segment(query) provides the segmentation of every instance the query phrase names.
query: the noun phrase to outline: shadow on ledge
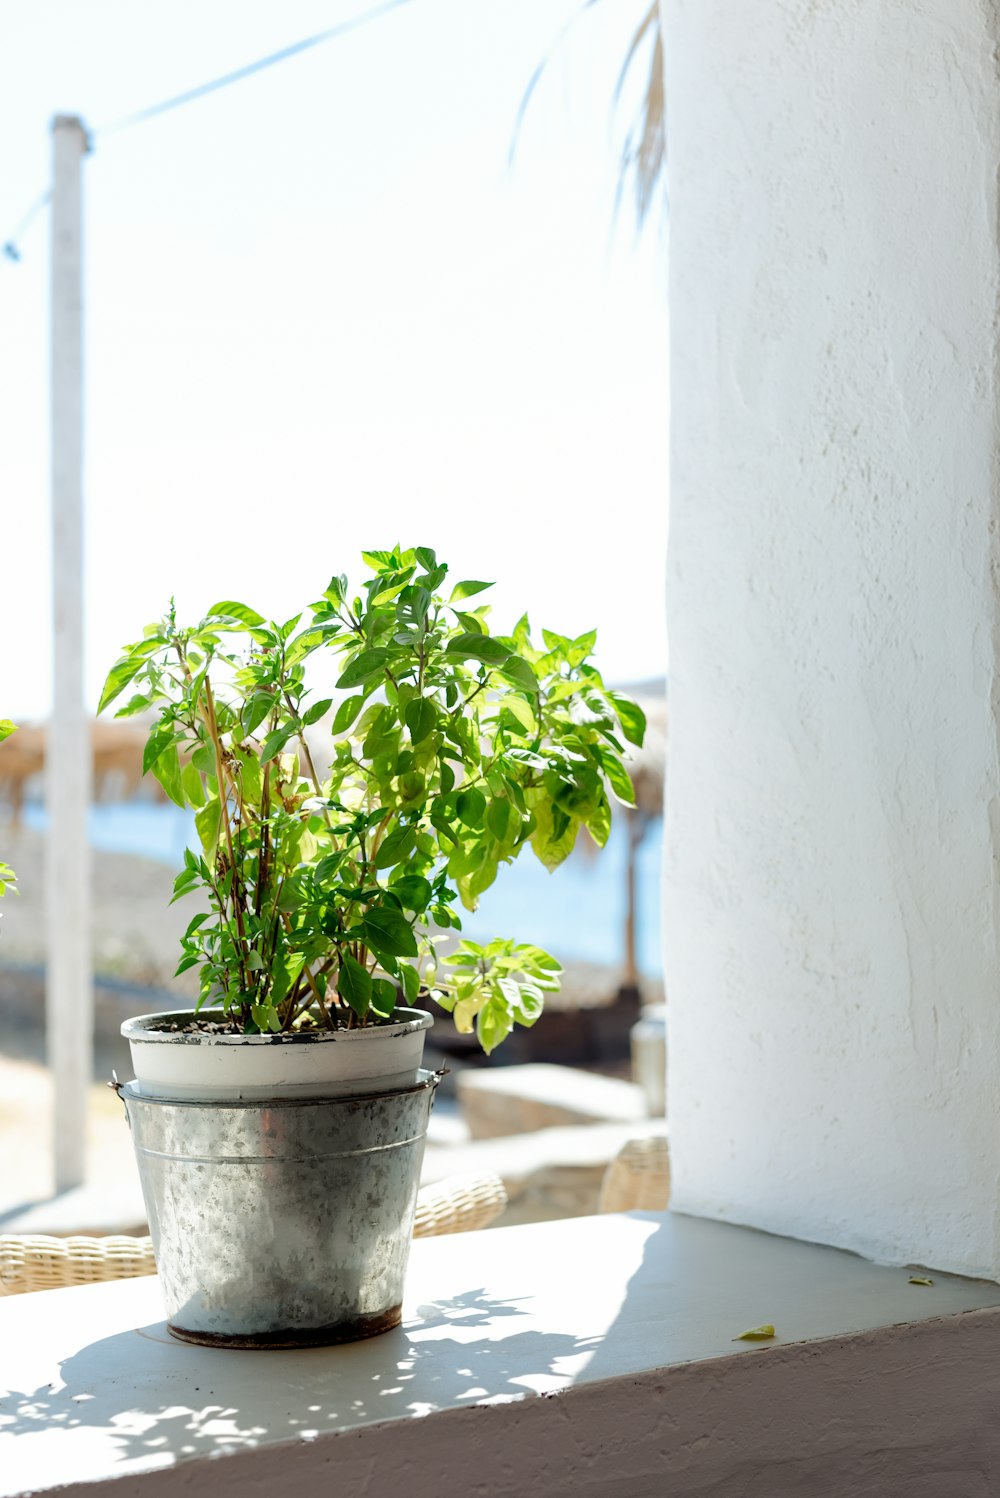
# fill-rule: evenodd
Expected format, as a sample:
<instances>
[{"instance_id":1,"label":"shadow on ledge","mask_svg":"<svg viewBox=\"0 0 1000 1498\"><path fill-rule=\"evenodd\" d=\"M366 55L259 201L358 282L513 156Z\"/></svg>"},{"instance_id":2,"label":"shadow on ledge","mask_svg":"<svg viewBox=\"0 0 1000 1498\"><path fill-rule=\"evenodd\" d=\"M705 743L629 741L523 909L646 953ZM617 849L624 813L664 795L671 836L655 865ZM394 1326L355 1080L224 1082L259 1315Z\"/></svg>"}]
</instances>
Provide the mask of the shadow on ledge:
<instances>
[{"instance_id":1,"label":"shadow on ledge","mask_svg":"<svg viewBox=\"0 0 1000 1498\"><path fill-rule=\"evenodd\" d=\"M336 1348L254 1352L208 1350L179 1343L160 1322L94 1342L61 1364L62 1387L9 1392L0 1399L0 1435L100 1430L112 1438L117 1473L163 1466L200 1455L217 1455L279 1441L307 1440L338 1429L423 1415L442 1408L507 1401L565 1385L568 1370L586 1363L594 1341L533 1330L498 1332L498 1325L525 1314L517 1300L497 1300L477 1288L446 1302L423 1305L403 1327L368 1341ZM99 1474L77 1471L79 1481Z\"/></svg>"}]
</instances>

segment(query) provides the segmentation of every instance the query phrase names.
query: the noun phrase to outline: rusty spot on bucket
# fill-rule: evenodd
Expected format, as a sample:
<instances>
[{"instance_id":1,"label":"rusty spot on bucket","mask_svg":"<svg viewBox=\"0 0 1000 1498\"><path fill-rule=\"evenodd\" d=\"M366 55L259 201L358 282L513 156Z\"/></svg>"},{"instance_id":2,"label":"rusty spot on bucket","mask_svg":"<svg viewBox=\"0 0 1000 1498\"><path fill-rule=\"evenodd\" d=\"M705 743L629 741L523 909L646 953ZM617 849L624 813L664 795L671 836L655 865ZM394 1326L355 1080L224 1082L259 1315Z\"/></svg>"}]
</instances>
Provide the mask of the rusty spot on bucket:
<instances>
[{"instance_id":1,"label":"rusty spot on bucket","mask_svg":"<svg viewBox=\"0 0 1000 1498\"><path fill-rule=\"evenodd\" d=\"M376 1336L397 1327L401 1321L401 1305L397 1304L386 1311L360 1316L322 1327L308 1328L294 1328L251 1334L231 1334L192 1330L167 1322L167 1329L176 1338L185 1342L204 1346L231 1349L282 1349L344 1344Z\"/></svg>"}]
</instances>

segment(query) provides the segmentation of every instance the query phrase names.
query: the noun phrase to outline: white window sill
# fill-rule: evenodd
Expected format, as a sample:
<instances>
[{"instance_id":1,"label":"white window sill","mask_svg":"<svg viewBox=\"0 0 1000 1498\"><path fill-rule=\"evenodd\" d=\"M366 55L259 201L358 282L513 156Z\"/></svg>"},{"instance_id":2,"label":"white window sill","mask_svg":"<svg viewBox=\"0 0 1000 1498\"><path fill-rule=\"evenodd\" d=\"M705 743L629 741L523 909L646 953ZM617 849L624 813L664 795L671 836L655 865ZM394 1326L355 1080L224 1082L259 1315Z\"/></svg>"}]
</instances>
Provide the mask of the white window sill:
<instances>
[{"instance_id":1,"label":"white window sill","mask_svg":"<svg viewBox=\"0 0 1000 1498\"><path fill-rule=\"evenodd\" d=\"M139 1280L0 1300L0 1495L97 1493L113 1478L118 1497L333 1494L338 1498L422 1498L641 1495L848 1493L889 1498L941 1464L942 1484L915 1490L968 1497L999 1490L1000 1446L995 1410L1000 1391L1000 1286L935 1274L932 1289L909 1285L908 1271L876 1267L847 1254L693 1218L636 1214L554 1222L415 1242L403 1328L351 1347L290 1352L225 1352L185 1346L165 1333L156 1280ZM745 1329L770 1321L779 1333L773 1344L733 1341Z\"/></svg>"}]
</instances>

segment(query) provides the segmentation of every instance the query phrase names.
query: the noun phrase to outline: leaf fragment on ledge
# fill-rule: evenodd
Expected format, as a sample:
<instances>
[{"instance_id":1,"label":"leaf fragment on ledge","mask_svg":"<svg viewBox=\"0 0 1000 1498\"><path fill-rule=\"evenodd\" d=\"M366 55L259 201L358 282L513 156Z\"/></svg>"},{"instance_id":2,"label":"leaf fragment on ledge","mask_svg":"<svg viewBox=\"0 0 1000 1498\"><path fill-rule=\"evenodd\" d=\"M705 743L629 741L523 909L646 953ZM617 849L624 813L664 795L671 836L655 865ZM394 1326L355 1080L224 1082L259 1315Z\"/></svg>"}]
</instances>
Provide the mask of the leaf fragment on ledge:
<instances>
[{"instance_id":1,"label":"leaf fragment on ledge","mask_svg":"<svg viewBox=\"0 0 1000 1498\"><path fill-rule=\"evenodd\" d=\"M934 1282L932 1278L924 1276L911 1275L908 1283L919 1286L933 1286Z\"/></svg>"},{"instance_id":2,"label":"leaf fragment on ledge","mask_svg":"<svg viewBox=\"0 0 1000 1498\"><path fill-rule=\"evenodd\" d=\"M759 1326L749 1329L740 1334L731 1340L765 1340L773 1338L776 1335L774 1326L770 1324L764 1324Z\"/></svg>"}]
</instances>

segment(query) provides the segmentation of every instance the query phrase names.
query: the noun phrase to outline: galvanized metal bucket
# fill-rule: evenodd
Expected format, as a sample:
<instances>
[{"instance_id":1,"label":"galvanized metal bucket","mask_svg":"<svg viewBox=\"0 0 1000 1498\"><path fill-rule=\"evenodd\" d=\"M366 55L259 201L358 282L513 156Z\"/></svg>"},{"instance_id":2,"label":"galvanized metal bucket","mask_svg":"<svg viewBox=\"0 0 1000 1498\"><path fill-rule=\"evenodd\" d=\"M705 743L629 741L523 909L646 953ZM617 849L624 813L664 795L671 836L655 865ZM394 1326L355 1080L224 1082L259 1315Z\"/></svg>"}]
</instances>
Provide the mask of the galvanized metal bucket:
<instances>
[{"instance_id":1,"label":"galvanized metal bucket","mask_svg":"<svg viewBox=\"0 0 1000 1498\"><path fill-rule=\"evenodd\" d=\"M221 1103L167 1100L141 1094L133 1082L119 1088L128 1115L171 1333L185 1341L228 1347L288 1347L347 1342L378 1334L398 1324L427 1125L439 1076L422 1070L414 1087L366 1096Z\"/></svg>"}]
</instances>

